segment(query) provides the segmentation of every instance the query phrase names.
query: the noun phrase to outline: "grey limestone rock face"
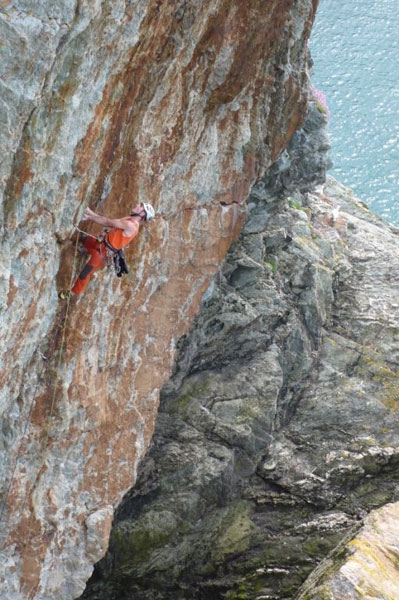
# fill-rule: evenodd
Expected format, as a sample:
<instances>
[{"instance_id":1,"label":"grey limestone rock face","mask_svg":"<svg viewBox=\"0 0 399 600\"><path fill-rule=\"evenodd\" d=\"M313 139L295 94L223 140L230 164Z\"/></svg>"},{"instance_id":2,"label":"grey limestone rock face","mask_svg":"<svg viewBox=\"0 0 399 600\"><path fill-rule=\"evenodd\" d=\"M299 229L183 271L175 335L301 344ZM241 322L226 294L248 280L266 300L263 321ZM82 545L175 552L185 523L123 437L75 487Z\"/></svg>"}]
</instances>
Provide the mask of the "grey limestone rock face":
<instances>
[{"instance_id":1,"label":"grey limestone rock face","mask_svg":"<svg viewBox=\"0 0 399 600\"><path fill-rule=\"evenodd\" d=\"M142 464L138 484L127 496L119 509L107 557L99 564L83 598L98 599L219 599L292 598L307 576L344 536L360 527L363 517L371 510L397 498L399 488L398 381L399 231L373 215L350 191L331 178L324 181L328 162L325 120L312 104L307 121L266 178L255 186L249 199L246 225L219 274L203 298L202 309L190 333L180 340L180 352L173 377L163 389L159 416L151 450Z\"/></svg>"}]
</instances>

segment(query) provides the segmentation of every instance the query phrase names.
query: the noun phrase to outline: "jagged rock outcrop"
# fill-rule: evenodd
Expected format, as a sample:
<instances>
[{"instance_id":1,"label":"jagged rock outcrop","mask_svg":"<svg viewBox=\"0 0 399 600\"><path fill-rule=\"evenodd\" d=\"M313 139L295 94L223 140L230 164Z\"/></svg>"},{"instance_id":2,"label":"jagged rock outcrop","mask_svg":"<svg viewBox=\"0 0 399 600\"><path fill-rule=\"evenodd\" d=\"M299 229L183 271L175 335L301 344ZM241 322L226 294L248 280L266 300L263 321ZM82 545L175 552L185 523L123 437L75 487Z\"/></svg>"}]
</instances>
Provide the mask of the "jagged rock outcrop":
<instances>
[{"instance_id":1,"label":"jagged rock outcrop","mask_svg":"<svg viewBox=\"0 0 399 600\"><path fill-rule=\"evenodd\" d=\"M153 446L141 466L138 482L120 507L106 558L100 562L83 598L93 600L149 600L222 598L226 600L291 599L314 568L344 537L353 534L369 511L399 498L398 368L398 341L399 231L372 214L350 191L329 177L323 185L328 144L323 127L323 115L312 107L303 130L297 132L288 150L252 192L248 202L248 217L242 233L204 297L201 310L189 335L183 336L173 378L163 389ZM311 582L301 599L335 600L368 598L368 570L361 571L362 559L352 558L352 589L345 581L346 594L320 595ZM392 576L392 551L388 538L386 567ZM384 567L381 548L370 568ZM387 599L383 587L372 598ZM365 520L367 532L375 517ZM398 508L386 509L392 518ZM399 579L386 585L399 587Z\"/></svg>"},{"instance_id":2,"label":"jagged rock outcrop","mask_svg":"<svg viewBox=\"0 0 399 600\"><path fill-rule=\"evenodd\" d=\"M389 504L378 510L373 511L365 520L364 525L353 538L345 541L311 574L297 600L353 600L370 598L385 600L397 600L399 592L399 575L398 571L399 551L398 545L399 525L399 503Z\"/></svg>"},{"instance_id":3,"label":"jagged rock outcrop","mask_svg":"<svg viewBox=\"0 0 399 600\"><path fill-rule=\"evenodd\" d=\"M0 306L1 376L0 409L2 417L1 454L1 595L9 600L74 598L81 592L93 565L105 552L114 508L135 481L137 464L148 448L153 431L160 390L172 367L178 339L185 333L213 276L241 227L244 213L243 204L251 185L279 155L304 117L308 93L307 42L318 0L177 0L169 3L156 0L0 0L1 59L1 217ZM70 233L87 205L115 218L127 214L135 201L152 201L158 212L157 222L143 232L130 249L131 275L122 282L103 272L82 298L72 300L67 310L59 305L55 289L70 284L74 251Z\"/></svg>"}]
</instances>

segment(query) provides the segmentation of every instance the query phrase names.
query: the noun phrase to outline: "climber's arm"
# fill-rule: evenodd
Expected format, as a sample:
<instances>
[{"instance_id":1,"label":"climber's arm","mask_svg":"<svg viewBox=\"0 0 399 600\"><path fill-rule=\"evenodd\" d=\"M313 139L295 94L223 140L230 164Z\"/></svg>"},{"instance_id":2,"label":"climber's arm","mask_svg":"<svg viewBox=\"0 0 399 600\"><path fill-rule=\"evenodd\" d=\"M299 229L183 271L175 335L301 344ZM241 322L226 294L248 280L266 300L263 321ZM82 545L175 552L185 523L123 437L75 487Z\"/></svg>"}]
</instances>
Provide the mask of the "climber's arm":
<instances>
[{"instance_id":1,"label":"climber's arm","mask_svg":"<svg viewBox=\"0 0 399 600\"><path fill-rule=\"evenodd\" d=\"M102 226L107 227L112 227L122 229L126 236L130 236L137 228L137 224L128 219L124 218L118 219L113 219L103 216L99 215L93 211L88 207L83 214L83 220L89 220L94 222Z\"/></svg>"}]
</instances>

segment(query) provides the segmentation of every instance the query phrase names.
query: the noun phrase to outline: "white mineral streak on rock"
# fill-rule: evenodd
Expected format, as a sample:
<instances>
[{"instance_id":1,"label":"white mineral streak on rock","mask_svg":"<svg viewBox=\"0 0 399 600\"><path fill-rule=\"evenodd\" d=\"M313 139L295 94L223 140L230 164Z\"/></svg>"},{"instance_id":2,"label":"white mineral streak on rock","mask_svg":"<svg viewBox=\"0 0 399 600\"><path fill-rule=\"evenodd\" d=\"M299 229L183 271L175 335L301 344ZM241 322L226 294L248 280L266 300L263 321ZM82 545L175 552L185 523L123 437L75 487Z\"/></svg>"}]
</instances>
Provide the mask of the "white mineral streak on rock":
<instances>
[{"instance_id":1,"label":"white mineral streak on rock","mask_svg":"<svg viewBox=\"0 0 399 600\"><path fill-rule=\"evenodd\" d=\"M113 507L109 506L90 514L86 519L87 535L87 551L92 557L92 561L95 562L102 556L107 548L110 529L111 527L113 515Z\"/></svg>"}]
</instances>

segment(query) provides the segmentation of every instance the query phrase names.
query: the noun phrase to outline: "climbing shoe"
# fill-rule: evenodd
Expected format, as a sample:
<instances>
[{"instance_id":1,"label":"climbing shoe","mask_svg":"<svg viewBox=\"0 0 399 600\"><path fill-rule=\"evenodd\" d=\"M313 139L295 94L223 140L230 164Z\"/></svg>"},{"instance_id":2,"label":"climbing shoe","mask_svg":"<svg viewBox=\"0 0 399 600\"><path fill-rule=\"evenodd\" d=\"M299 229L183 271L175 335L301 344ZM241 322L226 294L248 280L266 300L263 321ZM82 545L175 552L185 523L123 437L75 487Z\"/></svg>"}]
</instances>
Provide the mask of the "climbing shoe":
<instances>
[{"instance_id":1,"label":"climbing shoe","mask_svg":"<svg viewBox=\"0 0 399 600\"><path fill-rule=\"evenodd\" d=\"M68 299L71 295L71 291L69 290L61 290L58 294L59 299L64 300Z\"/></svg>"}]
</instances>

